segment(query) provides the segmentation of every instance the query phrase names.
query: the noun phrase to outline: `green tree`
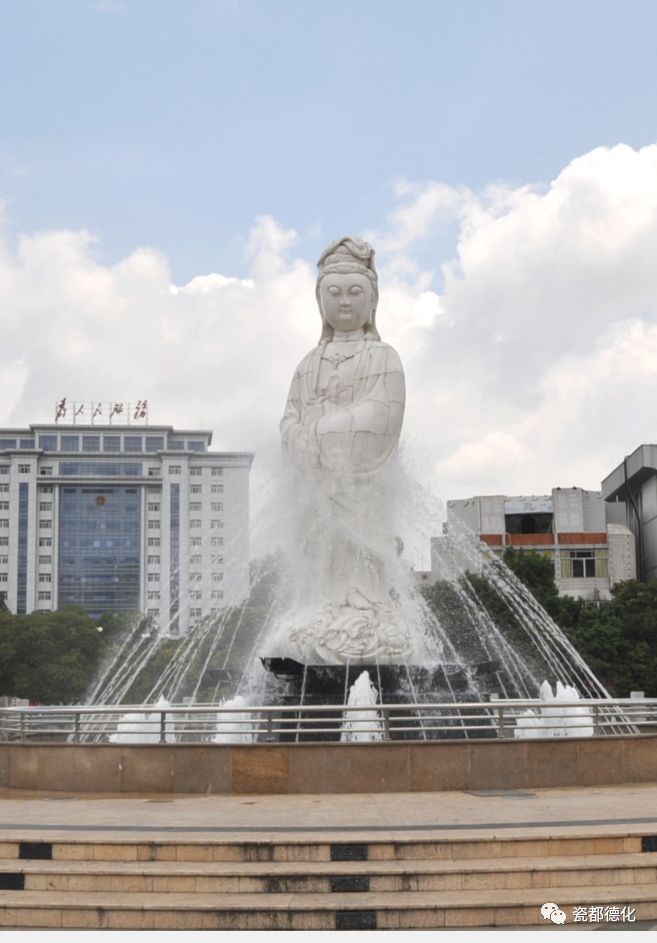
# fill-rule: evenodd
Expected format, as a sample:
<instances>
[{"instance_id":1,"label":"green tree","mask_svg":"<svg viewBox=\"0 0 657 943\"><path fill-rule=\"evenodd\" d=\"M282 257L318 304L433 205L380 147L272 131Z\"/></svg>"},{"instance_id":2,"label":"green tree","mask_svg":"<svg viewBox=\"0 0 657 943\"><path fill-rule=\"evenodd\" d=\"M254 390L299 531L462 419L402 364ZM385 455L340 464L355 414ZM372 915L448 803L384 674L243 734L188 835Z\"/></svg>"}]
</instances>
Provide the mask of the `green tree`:
<instances>
[{"instance_id":1,"label":"green tree","mask_svg":"<svg viewBox=\"0 0 657 943\"><path fill-rule=\"evenodd\" d=\"M46 704L76 703L82 698L97 664L102 644L96 625L80 608L72 606L53 612L36 612L29 615L15 615L3 612L0 617L0 676L3 694Z\"/></svg>"}]
</instances>

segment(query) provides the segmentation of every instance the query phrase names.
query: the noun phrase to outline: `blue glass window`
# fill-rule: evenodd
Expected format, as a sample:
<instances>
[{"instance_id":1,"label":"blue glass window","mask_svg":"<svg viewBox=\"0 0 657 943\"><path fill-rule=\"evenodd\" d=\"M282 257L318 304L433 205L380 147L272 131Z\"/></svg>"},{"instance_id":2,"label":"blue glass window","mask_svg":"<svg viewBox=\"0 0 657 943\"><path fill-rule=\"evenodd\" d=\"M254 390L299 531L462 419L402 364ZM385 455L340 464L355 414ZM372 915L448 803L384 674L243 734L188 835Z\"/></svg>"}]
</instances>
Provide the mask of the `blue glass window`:
<instances>
[{"instance_id":1,"label":"blue glass window","mask_svg":"<svg viewBox=\"0 0 657 943\"><path fill-rule=\"evenodd\" d=\"M198 451L196 452L204 451L204 447L205 443L201 440L187 440L187 449L191 451Z\"/></svg>"},{"instance_id":2,"label":"blue glass window","mask_svg":"<svg viewBox=\"0 0 657 943\"><path fill-rule=\"evenodd\" d=\"M170 626L170 630L173 634L177 634L179 627L179 580L180 558L180 485L176 483L170 485Z\"/></svg>"},{"instance_id":3,"label":"blue glass window","mask_svg":"<svg viewBox=\"0 0 657 943\"><path fill-rule=\"evenodd\" d=\"M46 451L57 451L57 435L46 434L38 436L39 448Z\"/></svg>"},{"instance_id":4,"label":"blue glass window","mask_svg":"<svg viewBox=\"0 0 657 943\"><path fill-rule=\"evenodd\" d=\"M61 439L61 451L79 451L79 435L66 434L62 434Z\"/></svg>"},{"instance_id":5,"label":"blue glass window","mask_svg":"<svg viewBox=\"0 0 657 943\"><path fill-rule=\"evenodd\" d=\"M124 611L138 609L140 590L140 503L137 489L116 487L107 488L78 486L62 488L60 499L59 532L60 565L59 570L59 606L72 602L82 606L94 619L108 611Z\"/></svg>"},{"instance_id":6,"label":"blue glass window","mask_svg":"<svg viewBox=\"0 0 657 943\"><path fill-rule=\"evenodd\" d=\"M121 448L121 439L119 435L105 435L103 438L103 450L106 452L120 452Z\"/></svg>"},{"instance_id":7,"label":"blue glass window","mask_svg":"<svg viewBox=\"0 0 657 943\"><path fill-rule=\"evenodd\" d=\"M100 436L96 435L82 435L82 450L85 452L100 452Z\"/></svg>"},{"instance_id":8,"label":"blue glass window","mask_svg":"<svg viewBox=\"0 0 657 943\"><path fill-rule=\"evenodd\" d=\"M21 449L33 449L35 446L35 438L22 438L19 443Z\"/></svg>"},{"instance_id":9,"label":"blue glass window","mask_svg":"<svg viewBox=\"0 0 657 943\"><path fill-rule=\"evenodd\" d=\"M146 436L146 452L153 452L164 449L164 440L163 436Z\"/></svg>"},{"instance_id":10,"label":"blue glass window","mask_svg":"<svg viewBox=\"0 0 657 943\"><path fill-rule=\"evenodd\" d=\"M27 598L27 568L28 546L28 518L29 496L29 484L22 481L19 485L18 554L17 579L17 614L25 614Z\"/></svg>"},{"instance_id":11,"label":"blue glass window","mask_svg":"<svg viewBox=\"0 0 657 943\"><path fill-rule=\"evenodd\" d=\"M17 440L8 438L0 438L0 449L5 449L16 448L17 444Z\"/></svg>"},{"instance_id":12,"label":"blue glass window","mask_svg":"<svg viewBox=\"0 0 657 943\"><path fill-rule=\"evenodd\" d=\"M59 474L63 476L80 476L84 475L117 477L122 476L139 476L142 472L142 463L134 462L73 461L67 462L61 461L59 465Z\"/></svg>"},{"instance_id":13,"label":"blue glass window","mask_svg":"<svg viewBox=\"0 0 657 943\"><path fill-rule=\"evenodd\" d=\"M142 451L142 436L126 435L124 438L124 451Z\"/></svg>"},{"instance_id":14,"label":"blue glass window","mask_svg":"<svg viewBox=\"0 0 657 943\"><path fill-rule=\"evenodd\" d=\"M171 450L180 451L184 450L184 440L170 438L168 442L168 448Z\"/></svg>"}]
</instances>

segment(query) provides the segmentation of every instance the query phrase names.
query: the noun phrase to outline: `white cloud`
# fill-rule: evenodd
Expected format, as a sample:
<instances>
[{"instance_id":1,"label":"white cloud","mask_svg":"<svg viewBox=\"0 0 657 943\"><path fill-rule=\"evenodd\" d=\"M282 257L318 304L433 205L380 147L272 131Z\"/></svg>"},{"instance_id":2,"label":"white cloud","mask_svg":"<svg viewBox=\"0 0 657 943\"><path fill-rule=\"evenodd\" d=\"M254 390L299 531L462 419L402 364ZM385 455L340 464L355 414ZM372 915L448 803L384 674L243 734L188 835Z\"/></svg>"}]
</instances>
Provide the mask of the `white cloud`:
<instances>
[{"instance_id":1,"label":"white cloud","mask_svg":"<svg viewBox=\"0 0 657 943\"><path fill-rule=\"evenodd\" d=\"M407 373L406 441L435 471L446 499L476 493L538 493L560 484L593 488L636 444L657 438L652 408L657 392L657 144L637 151L621 145L595 150L572 161L549 185L513 188L498 183L477 194L433 181L423 185L400 181L386 231L373 235L380 272L381 299L377 321L384 339L399 348ZM22 237L16 249L0 243L0 292L3 324L2 423L50 420L56 399L150 399L152 421L213 428L215 448L257 450L260 470L278 449L277 428L294 366L319 337L320 323L314 300L314 264L298 255L295 231L266 215L257 219L246 241L250 270L245 279L223 272L199 274L185 285L173 285L167 259L154 248L139 248L114 267L98 262L93 238L85 232L42 232ZM438 249L450 224L457 231L453 257L443 262Z\"/></svg>"}]
</instances>

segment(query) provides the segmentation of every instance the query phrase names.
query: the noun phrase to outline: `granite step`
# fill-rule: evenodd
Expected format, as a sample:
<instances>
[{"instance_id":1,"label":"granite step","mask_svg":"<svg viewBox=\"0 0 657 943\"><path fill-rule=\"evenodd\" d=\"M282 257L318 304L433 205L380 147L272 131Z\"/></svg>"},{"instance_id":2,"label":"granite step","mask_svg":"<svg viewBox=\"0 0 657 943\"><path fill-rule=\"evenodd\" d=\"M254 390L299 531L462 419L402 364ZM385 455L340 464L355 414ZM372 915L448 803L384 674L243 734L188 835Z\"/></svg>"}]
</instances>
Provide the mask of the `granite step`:
<instances>
[{"instance_id":1,"label":"granite step","mask_svg":"<svg viewBox=\"0 0 657 943\"><path fill-rule=\"evenodd\" d=\"M210 841L206 838L149 841L128 838L112 839L104 837L55 839L51 841L9 840L0 841L0 859L51 858L55 860L158 861L189 861L208 862L217 861L250 862L358 860L466 860L494 858L532 857L541 858L574 855L599 855L643 852L646 848L657 851L657 835L598 834L584 834L555 837L514 837L503 835L491 839L454 837L395 840L380 840L368 837L364 840L327 842L308 838L294 840L266 839L248 842L243 839Z\"/></svg>"},{"instance_id":2,"label":"granite step","mask_svg":"<svg viewBox=\"0 0 657 943\"><path fill-rule=\"evenodd\" d=\"M438 929L452 927L544 926L539 907L547 900L554 901L566 913L568 926L573 923L573 907L630 907L636 921L656 920L657 916L657 887L652 885L602 885L585 889L555 884L544 888L491 890L447 891L437 897L435 892L417 892L346 894L271 894L250 896L246 906L244 894L193 894L172 893L128 894L105 892L3 892L0 896L0 927L44 928L185 930L190 929L285 929L289 930L380 929Z\"/></svg>"},{"instance_id":3,"label":"granite step","mask_svg":"<svg viewBox=\"0 0 657 943\"><path fill-rule=\"evenodd\" d=\"M657 883L657 853L558 857L454 860L388 860L309 862L197 862L174 861L129 862L38 860L0 860L0 889L10 890L22 886L25 891L113 891L127 893L164 893L172 891L191 893L306 893L431 891L550 887L559 877L571 887Z\"/></svg>"}]
</instances>

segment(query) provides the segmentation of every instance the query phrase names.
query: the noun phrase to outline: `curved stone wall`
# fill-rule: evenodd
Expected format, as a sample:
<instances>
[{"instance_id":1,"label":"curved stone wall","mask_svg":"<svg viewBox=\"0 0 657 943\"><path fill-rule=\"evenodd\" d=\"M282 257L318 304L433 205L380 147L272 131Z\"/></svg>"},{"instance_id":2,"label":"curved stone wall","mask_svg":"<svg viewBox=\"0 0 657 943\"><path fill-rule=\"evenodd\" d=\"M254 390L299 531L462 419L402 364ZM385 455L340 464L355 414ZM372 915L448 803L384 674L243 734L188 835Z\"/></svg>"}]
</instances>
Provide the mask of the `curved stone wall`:
<instances>
[{"instance_id":1,"label":"curved stone wall","mask_svg":"<svg viewBox=\"0 0 657 943\"><path fill-rule=\"evenodd\" d=\"M226 745L137 745L0 743L0 787L51 791L132 793L277 794L439 791L450 790L542 788L657 781L657 734L636 736L526 740L393 743Z\"/></svg>"}]
</instances>

